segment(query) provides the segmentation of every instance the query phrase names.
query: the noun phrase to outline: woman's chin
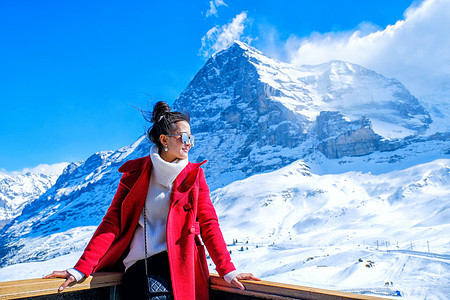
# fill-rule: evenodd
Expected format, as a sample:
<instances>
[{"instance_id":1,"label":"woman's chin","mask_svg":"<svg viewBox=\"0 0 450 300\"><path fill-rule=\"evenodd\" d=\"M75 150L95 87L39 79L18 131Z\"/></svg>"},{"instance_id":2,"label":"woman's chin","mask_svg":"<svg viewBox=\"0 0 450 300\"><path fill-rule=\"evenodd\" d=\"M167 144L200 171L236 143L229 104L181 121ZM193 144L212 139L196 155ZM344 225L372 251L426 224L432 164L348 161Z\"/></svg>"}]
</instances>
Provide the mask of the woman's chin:
<instances>
[{"instance_id":1,"label":"woman's chin","mask_svg":"<svg viewBox=\"0 0 450 300\"><path fill-rule=\"evenodd\" d=\"M182 152L184 153L180 153L180 155L179 159L187 159L188 157L188 153Z\"/></svg>"}]
</instances>

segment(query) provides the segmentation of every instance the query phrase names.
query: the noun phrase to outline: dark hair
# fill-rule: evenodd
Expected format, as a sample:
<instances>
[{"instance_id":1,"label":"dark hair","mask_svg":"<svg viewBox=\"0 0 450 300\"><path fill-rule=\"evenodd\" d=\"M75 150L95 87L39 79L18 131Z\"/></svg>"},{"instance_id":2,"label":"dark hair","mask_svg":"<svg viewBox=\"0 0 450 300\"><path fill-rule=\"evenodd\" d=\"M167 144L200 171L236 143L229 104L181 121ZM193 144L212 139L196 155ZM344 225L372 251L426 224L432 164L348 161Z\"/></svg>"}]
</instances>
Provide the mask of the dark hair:
<instances>
[{"instance_id":1,"label":"dark hair","mask_svg":"<svg viewBox=\"0 0 450 300\"><path fill-rule=\"evenodd\" d=\"M147 136L153 143L157 145L160 151L164 148L160 140L160 135L165 133L165 135L174 133L176 129L176 122L183 121L190 122L190 117L188 113L184 114L180 112L171 112L168 104L163 101L160 101L155 104L152 114L148 113L143 115L145 119L153 124L150 129L147 130Z\"/></svg>"}]
</instances>

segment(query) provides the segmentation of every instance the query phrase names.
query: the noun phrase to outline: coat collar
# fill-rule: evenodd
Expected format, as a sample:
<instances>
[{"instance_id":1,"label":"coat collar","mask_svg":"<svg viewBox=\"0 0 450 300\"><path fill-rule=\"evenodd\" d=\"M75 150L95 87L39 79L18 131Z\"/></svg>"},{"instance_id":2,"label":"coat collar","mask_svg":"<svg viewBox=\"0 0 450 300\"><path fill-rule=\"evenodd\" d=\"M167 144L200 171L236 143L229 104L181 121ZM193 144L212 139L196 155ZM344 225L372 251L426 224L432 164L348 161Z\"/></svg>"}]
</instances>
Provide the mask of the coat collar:
<instances>
[{"instance_id":1,"label":"coat collar","mask_svg":"<svg viewBox=\"0 0 450 300\"><path fill-rule=\"evenodd\" d=\"M132 190L133 198L138 197L146 197L150 176L152 164L150 156L147 156L129 161L125 163L119 168L119 172L124 173L123 183ZM207 162L206 160L199 163L193 163L189 162L186 167L182 170L176 178L173 184L171 198L171 204L175 205L178 201L182 197L191 190L196 181L199 169L200 166Z\"/></svg>"},{"instance_id":2,"label":"coat collar","mask_svg":"<svg viewBox=\"0 0 450 300\"><path fill-rule=\"evenodd\" d=\"M147 156L125 162L118 170L119 172L124 173L132 173L135 171L142 171L147 168L151 168L152 164L150 157L150 155ZM205 161L198 163L194 163L188 162L188 165L179 173L181 174L184 172L189 172L193 170L197 169L202 165L207 162L207 160L203 160ZM150 164L149 166L147 165ZM179 174L178 177L180 176Z\"/></svg>"},{"instance_id":3,"label":"coat collar","mask_svg":"<svg viewBox=\"0 0 450 300\"><path fill-rule=\"evenodd\" d=\"M119 172L124 173L122 177L121 181L129 190L133 190L136 184L139 180L139 185L144 185L146 189L148 188L150 173L152 165L150 158L148 156L128 161L119 168Z\"/></svg>"},{"instance_id":4,"label":"coat collar","mask_svg":"<svg viewBox=\"0 0 450 300\"><path fill-rule=\"evenodd\" d=\"M148 167L147 164L150 164L150 168L151 166L151 160L149 155L147 156L125 162L118 170L119 172L124 173L131 173L135 171L141 171Z\"/></svg>"}]
</instances>

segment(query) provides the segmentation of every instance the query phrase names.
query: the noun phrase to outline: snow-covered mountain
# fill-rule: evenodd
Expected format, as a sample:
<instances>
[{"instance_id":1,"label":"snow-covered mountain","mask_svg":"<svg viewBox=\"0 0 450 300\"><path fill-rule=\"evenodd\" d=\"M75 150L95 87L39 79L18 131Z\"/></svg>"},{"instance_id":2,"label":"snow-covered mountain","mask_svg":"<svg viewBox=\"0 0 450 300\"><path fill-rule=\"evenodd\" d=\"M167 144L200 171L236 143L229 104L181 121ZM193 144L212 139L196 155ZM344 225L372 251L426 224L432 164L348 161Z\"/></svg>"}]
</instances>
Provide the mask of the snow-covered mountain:
<instances>
[{"instance_id":1,"label":"snow-covered mountain","mask_svg":"<svg viewBox=\"0 0 450 300\"><path fill-rule=\"evenodd\" d=\"M378 151L391 151L403 147L419 137L423 139L432 120L427 112L399 81L390 79L357 65L339 61L334 61L316 66L295 67L266 57L261 52L237 41L231 47L216 54L209 60L175 102L174 106L179 109L186 109L193 119L191 128L197 137L199 151L192 151L192 158L196 160L209 159L210 163L205 167L213 189L256 173L275 170L318 150L328 158L365 155ZM442 139L439 135L430 139Z\"/></svg>"},{"instance_id":2,"label":"snow-covered mountain","mask_svg":"<svg viewBox=\"0 0 450 300\"><path fill-rule=\"evenodd\" d=\"M0 264L4 266L29 261L40 261L59 256L84 247L108 208L119 182L120 174L117 170L125 161L147 155L149 146L144 137L140 137L134 144L115 151L105 151L96 153L83 162L69 164L53 186L37 199L29 204L22 210L22 214L4 227L0 232Z\"/></svg>"},{"instance_id":3,"label":"snow-covered mountain","mask_svg":"<svg viewBox=\"0 0 450 300\"><path fill-rule=\"evenodd\" d=\"M14 218L20 215L25 205L36 199L53 185L67 164L68 163L62 163L51 166L47 166L41 165L33 169L18 173L8 174L0 172L0 228L2 227Z\"/></svg>"},{"instance_id":4,"label":"snow-covered mountain","mask_svg":"<svg viewBox=\"0 0 450 300\"><path fill-rule=\"evenodd\" d=\"M242 234L266 218L271 225L252 232L254 246L263 238L277 244L288 238L297 241L293 247L321 247L333 245L341 238L356 242L362 239L368 245L376 239L382 240L386 230L398 230L380 222L391 216L396 218L403 204L408 210L404 215L411 217L400 232L405 233L408 225L424 222L424 215L413 213L412 194L416 195L429 214L435 213L437 222L425 225L435 229L421 232L421 240L439 241L439 250L448 254L444 239L432 238L442 224L443 235L448 232L446 218L448 207L442 199L448 199L448 160L450 149L450 132L436 130L447 126L429 128L433 121L428 113L401 83L354 64L335 61L317 66L296 67L273 60L245 44L238 42L210 58L174 104L174 109L189 111L191 118L191 129L196 138L196 145L190 152L190 161L209 160L205 167L206 176L214 197L227 239L244 238ZM83 162L70 164L52 187L23 209L22 213L0 231L0 267L16 264L51 260L63 255L82 251L109 206L120 178L117 168L124 162L148 154L150 144L142 135L134 144L115 151L98 152ZM420 187L431 183L438 186L439 195L417 192L412 186ZM239 221L226 214L227 207L232 211L242 209ZM285 269L276 269L271 273L258 273L267 278ZM245 193L234 193L236 186L245 187ZM328 230L338 230L323 237L318 236ZM259 213L271 210L269 219ZM429 169L439 175L428 177ZM391 243L398 236L387 235ZM239 264L250 267L237 256ZM264 188L257 184L258 178L265 184ZM406 179L394 181L397 176ZM415 169L416 164L425 164Z\"/></svg>"}]
</instances>

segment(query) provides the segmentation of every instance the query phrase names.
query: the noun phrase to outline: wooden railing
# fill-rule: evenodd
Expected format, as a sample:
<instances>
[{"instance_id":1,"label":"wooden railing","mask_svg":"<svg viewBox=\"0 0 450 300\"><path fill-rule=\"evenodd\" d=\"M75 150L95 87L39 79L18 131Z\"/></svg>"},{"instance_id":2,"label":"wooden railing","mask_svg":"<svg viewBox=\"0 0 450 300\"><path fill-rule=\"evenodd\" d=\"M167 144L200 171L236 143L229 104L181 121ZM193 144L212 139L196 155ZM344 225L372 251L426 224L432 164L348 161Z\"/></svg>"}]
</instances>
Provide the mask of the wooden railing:
<instances>
[{"instance_id":1,"label":"wooden railing","mask_svg":"<svg viewBox=\"0 0 450 300\"><path fill-rule=\"evenodd\" d=\"M335 291L309 287L274 282L266 281L242 281L245 286L246 290L240 290L231 286L224 280L215 274L210 274L210 291L211 299L217 300L228 299L226 300L239 299L292 299L319 299L327 300L350 299L359 299L368 300L385 299L385 298Z\"/></svg>"},{"instance_id":2,"label":"wooden railing","mask_svg":"<svg viewBox=\"0 0 450 300\"><path fill-rule=\"evenodd\" d=\"M67 288L61 293L57 292L59 286L63 283L64 279L35 279L4 282L0 282L0 299L31 299L42 300L65 299L82 299L117 300L121 299L120 292L120 286L122 277L122 273L97 273L78 283ZM242 281L247 289L242 291L233 287L215 274L211 274L210 281L210 299L219 300L225 299L230 300L265 299L323 299L327 300L348 299L362 299L367 300L386 299L371 296L348 293L280 283L265 281Z\"/></svg>"},{"instance_id":3,"label":"wooden railing","mask_svg":"<svg viewBox=\"0 0 450 300\"><path fill-rule=\"evenodd\" d=\"M35 279L12 281L4 282L0 282L0 299L26 299L30 298L35 299L43 299L48 300L53 299L105 299L118 300L119 299L118 287L120 286L123 273L111 273L101 272L93 275L77 283L66 288L62 293L58 293L58 288L64 281L64 279ZM63 298L59 297L59 294L66 294L67 292L74 296L67 295Z\"/></svg>"}]
</instances>

